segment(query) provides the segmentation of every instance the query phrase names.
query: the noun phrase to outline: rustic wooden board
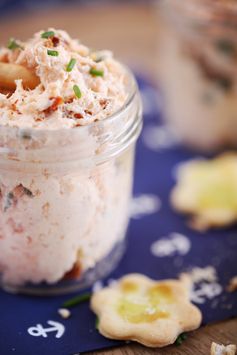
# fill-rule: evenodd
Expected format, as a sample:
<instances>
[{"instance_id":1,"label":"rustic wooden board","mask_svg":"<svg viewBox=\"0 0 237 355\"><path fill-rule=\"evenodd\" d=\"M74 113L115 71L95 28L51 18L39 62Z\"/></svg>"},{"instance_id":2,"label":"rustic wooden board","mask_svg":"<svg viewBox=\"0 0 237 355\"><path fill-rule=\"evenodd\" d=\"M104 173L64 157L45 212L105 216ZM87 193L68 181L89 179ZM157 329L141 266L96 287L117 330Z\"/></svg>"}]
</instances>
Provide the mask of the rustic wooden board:
<instances>
[{"instance_id":1,"label":"rustic wooden board","mask_svg":"<svg viewBox=\"0 0 237 355\"><path fill-rule=\"evenodd\" d=\"M232 320L215 324L204 327L192 333L190 333L187 339L181 346L171 346L166 348L160 349L148 349L142 346L136 344L132 345L128 345L122 348L114 349L105 351L97 352L90 352L89 355L130 355L134 354L139 355L194 355L209 355L210 351L210 347L212 342L213 341L225 344L233 343L237 344L237 318Z\"/></svg>"}]
</instances>

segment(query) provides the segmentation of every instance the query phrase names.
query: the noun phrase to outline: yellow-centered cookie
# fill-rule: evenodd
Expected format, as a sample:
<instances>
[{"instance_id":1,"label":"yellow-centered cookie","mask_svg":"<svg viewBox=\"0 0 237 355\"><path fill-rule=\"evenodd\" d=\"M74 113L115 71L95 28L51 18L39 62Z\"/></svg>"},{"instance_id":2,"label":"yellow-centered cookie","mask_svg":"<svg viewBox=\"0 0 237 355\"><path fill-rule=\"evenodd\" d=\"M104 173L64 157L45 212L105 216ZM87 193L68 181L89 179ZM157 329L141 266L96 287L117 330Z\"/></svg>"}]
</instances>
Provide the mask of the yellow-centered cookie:
<instances>
[{"instance_id":1,"label":"yellow-centered cookie","mask_svg":"<svg viewBox=\"0 0 237 355\"><path fill-rule=\"evenodd\" d=\"M178 336L184 332L193 330L199 327L201 322L201 314L198 308L189 302L190 281L188 277L184 276L179 280L167 280L158 282L140 274L130 274L120 279L115 285L107 287L97 292L92 296L91 303L91 308L97 315L99 319L99 332L106 337L111 339L132 340L136 341L149 347L162 347L174 343Z\"/></svg>"},{"instance_id":2,"label":"yellow-centered cookie","mask_svg":"<svg viewBox=\"0 0 237 355\"><path fill-rule=\"evenodd\" d=\"M214 159L210 160L194 160L180 165L178 172L178 181L171 194L171 202L174 208L178 211L192 215L191 226L199 230L205 230L212 227L224 227L237 221L237 154L233 153L225 153Z\"/></svg>"}]
</instances>

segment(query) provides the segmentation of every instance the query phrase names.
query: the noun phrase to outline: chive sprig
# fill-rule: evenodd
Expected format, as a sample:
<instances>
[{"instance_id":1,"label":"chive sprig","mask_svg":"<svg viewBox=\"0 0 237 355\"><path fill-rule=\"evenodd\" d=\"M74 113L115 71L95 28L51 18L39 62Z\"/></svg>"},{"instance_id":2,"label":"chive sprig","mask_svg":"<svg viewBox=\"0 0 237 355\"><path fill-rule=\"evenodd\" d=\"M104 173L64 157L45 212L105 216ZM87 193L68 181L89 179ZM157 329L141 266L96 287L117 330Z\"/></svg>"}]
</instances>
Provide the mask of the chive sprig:
<instances>
[{"instance_id":1,"label":"chive sprig","mask_svg":"<svg viewBox=\"0 0 237 355\"><path fill-rule=\"evenodd\" d=\"M79 86L75 84L73 87L74 95L75 93L76 97L80 99L82 96L81 90L80 90Z\"/></svg>"},{"instance_id":2,"label":"chive sprig","mask_svg":"<svg viewBox=\"0 0 237 355\"><path fill-rule=\"evenodd\" d=\"M41 34L41 38L47 39L55 36L55 32L53 31L48 31L44 32Z\"/></svg>"},{"instance_id":3,"label":"chive sprig","mask_svg":"<svg viewBox=\"0 0 237 355\"><path fill-rule=\"evenodd\" d=\"M91 68L89 72L92 76L98 77L102 77L104 76L104 72L103 70L99 70L95 68Z\"/></svg>"},{"instance_id":4,"label":"chive sprig","mask_svg":"<svg viewBox=\"0 0 237 355\"><path fill-rule=\"evenodd\" d=\"M47 53L50 57L51 56L55 56L55 57L59 55L59 52L55 50L49 50L48 48Z\"/></svg>"},{"instance_id":5,"label":"chive sprig","mask_svg":"<svg viewBox=\"0 0 237 355\"><path fill-rule=\"evenodd\" d=\"M87 292L87 293L82 294L68 300L64 302L62 306L68 308L74 307L75 306L79 304L87 301L90 300L91 296L91 293Z\"/></svg>"},{"instance_id":6,"label":"chive sprig","mask_svg":"<svg viewBox=\"0 0 237 355\"><path fill-rule=\"evenodd\" d=\"M68 72L71 72L73 69L76 63L76 59L74 58L72 58L69 62L66 68L67 73Z\"/></svg>"},{"instance_id":7,"label":"chive sprig","mask_svg":"<svg viewBox=\"0 0 237 355\"><path fill-rule=\"evenodd\" d=\"M14 38L10 38L9 42L8 43L7 48L11 50L14 50L20 48L18 49L23 49L23 48L19 43L18 44Z\"/></svg>"}]
</instances>

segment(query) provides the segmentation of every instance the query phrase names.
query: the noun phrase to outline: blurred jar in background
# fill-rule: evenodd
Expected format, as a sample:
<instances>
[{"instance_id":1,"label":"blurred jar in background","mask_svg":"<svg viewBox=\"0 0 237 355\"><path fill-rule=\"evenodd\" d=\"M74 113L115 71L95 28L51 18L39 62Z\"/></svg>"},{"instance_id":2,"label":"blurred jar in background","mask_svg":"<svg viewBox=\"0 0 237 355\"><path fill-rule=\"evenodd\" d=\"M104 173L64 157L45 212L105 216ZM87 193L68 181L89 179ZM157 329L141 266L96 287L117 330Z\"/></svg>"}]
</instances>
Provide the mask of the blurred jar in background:
<instances>
[{"instance_id":1,"label":"blurred jar in background","mask_svg":"<svg viewBox=\"0 0 237 355\"><path fill-rule=\"evenodd\" d=\"M162 24L159 53L159 78L165 101L164 114L170 126L182 142L198 149L209 151L228 146L237 146L237 2L233 0L165 0L159 3Z\"/></svg>"}]
</instances>

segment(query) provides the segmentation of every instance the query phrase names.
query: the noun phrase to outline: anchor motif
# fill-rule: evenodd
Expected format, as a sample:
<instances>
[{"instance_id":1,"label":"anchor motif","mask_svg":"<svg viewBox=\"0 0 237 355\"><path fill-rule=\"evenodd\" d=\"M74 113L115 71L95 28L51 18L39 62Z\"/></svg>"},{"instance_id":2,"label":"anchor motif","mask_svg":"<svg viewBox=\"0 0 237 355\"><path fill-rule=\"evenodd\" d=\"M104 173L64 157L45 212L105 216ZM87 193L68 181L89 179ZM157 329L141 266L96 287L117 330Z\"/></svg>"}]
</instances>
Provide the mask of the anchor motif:
<instances>
[{"instance_id":1,"label":"anchor motif","mask_svg":"<svg viewBox=\"0 0 237 355\"><path fill-rule=\"evenodd\" d=\"M57 338L61 338L65 331L65 327L61 323L50 320L46 322L48 323L48 325L52 327L46 328L42 328L44 327L40 324L37 324L36 326L28 328L28 333L32 336L37 336L35 337L41 336L45 338L49 337L47 333L52 332L57 332L55 336Z\"/></svg>"}]
</instances>

